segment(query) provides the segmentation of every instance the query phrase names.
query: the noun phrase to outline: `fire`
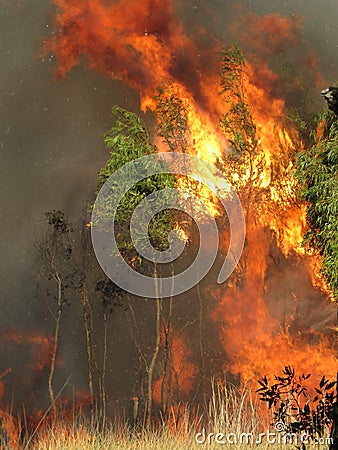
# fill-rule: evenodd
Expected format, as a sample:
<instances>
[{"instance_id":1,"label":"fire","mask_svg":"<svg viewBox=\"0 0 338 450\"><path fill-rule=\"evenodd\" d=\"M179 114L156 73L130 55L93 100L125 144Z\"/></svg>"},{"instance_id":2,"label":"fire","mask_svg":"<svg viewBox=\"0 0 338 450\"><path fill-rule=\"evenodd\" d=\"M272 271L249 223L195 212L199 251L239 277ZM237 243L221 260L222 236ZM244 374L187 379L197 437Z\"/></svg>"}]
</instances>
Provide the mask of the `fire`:
<instances>
[{"instance_id":1,"label":"fire","mask_svg":"<svg viewBox=\"0 0 338 450\"><path fill-rule=\"evenodd\" d=\"M2 381L4 377L8 374L12 372L11 368L6 369L0 376L0 432L1 436L0 445L0 449L2 449L2 443L3 439L6 439L10 448L13 448L14 450L19 449L18 439L19 439L18 433L17 420L9 413L1 409L2 402L5 388L4 382ZM5 437L2 436L5 435Z\"/></svg>"},{"instance_id":2,"label":"fire","mask_svg":"<svg viewBox=\"0 0 338 450\"><path fill-rule=\"evenodd\" d=\"M186 346L186 338L183 332L179 332L172 330L172 340L171 344L172 360L171 362L172 366L171 380L168 386L169 391L168 394L169 398L175 398L178 394L180 398L188 398L187 394L193 390L196 377L198 373L198 369L190 360L192 356L192 351ZM161 405L161 394L164 377L162 374L154 384L153 391L154 398L157 403ZM162 333L162 347L165 347L165 339Z\"/></svg>"},{"instance_id":3,"label":"fire","mask_svg":"<svg viewBox=\"0 0 338 450\"><path fill-rule=\"evenodd\" d=\"M187 113L187 124L189 132L187 138L187 152L214 165L221 158L226 144L225 140L220 131L206 111L199 107L195 101L193 95L181 84L174 82L168 89L168 94L173 94L180 98ZM208 207L209 212L211 216L216 217L221 214L217 207L215 197L210 190L203 185L203 180L212 180L214 174L208 173L200 169L200 183L193 182L183 177L178 177L177 184L178 188L198 196ZM156 102L153 96L145 96L141 102L141 109L146 112L146 109L155 110L156 106ZM159 151L166 151L165 147L159 138L155 141ZM220 184L218 187L223 189L228 187ZM199 213L195 209L194 214ZM219 182L224 183L223 179Z\"/></svg>"},{"instance_id":4,"label":"fire","mask_svg":"<svg viewBox=\"0 0 338 450\"><path fill-rule=\"evenodd\" d=\"M189 241L189 237L186 231L178 224L176 224L175 228L174 228L178 235L180 239L181 240L186 243L190 242Z\"/></svg>"},{"instance_id":5,"label":"fire","mask_svg":"<svg viewBox=\"0 0 338 450\"><path fill-rule=\"evenodd\" d=\"M4 411L0 410L0 417L1 427L0 431L3 436L1 439L0 444L6 442L6 447L0 446L0 449L10 448L12 450L20 450L19 437L19 429L17 421L12 415Z\"/></svg>"},{"instance_id":6,"label":"fire","mask_svg":"<svg viewBox=\"0 0 338 450\"><path fill-rule=\"evenodd\" d=\"M53 344L53 339L43 336L38 333L31 333L25 332L19 333L11 329L7 329L2 333L0 341L0 348L1 352L10 351L12 355L14 351L23 352L29 356L19 370L29 369L37 376L42 375L49 366ZM1 434L0 444L6 443L9 449L18 450L21 448L20 441L20 429L18 425L18 421L15 416L6 410L3 397L5 392L6 384L5 382L15 375L15 370L12 368L7 368L0 376L0 436ZM24 379L19 381L25 382ZM4 447L0 446L0 450Z\"/></svg>"},{"instance_id":7,"label":"fire","mask_svg":"<svg viewBox=\"0 0 338 450\"><path fill-rule=\"evenodd\" d=\"M32 333L23 332L19 333L12 329L8 329L2 336L0 342L0 349L5 349L9 344L14 345L19 349L26 347L30 355L28 366L30 368L37 372L42 372L49 366L54 342L52 338L44 336L36 332Z\"/></svg>"},{"instance_id":8,"label":"fire","mask_svg":"<svg viewBox=\"0 0 338 450\"><path fill-rule=\"evenodd\" d=\"M209 319L219 327L219 338L226 357L222 369L238 374L245 380L252 380L265 374L274 376L284 365L291 364L295 369L333 377L337 364L335 353L330 343L329 331L325 326L320 330L313 330L310 317L305 317L304 332L293 330L295 314L286 313L283 320L272 313L267 301L279 304L280 300L268 288L269 281L287 287L289 266L300 274L306 273L312 280L312 294L296 295L296 302L307 304L318 288L326 293L327 289L322 282L318 284L319 265L315 256L304 255L301 243L306 223L304 206L297 203L295 196L296 187L292 175L295 153L304 147L296 131L285 121L286 107L283 99L274 94L279 78L261 58L249 51L250 60L245 67L244 89L248 104L252 105L252 115L257 127L260 152L251 172L247 170L243 177L233 173L231 182L240 187L250 182L249 177L254 173L256 178L254 206L247 215L247 246L245 279L241 288L230 281L228 289L223 287L212 290L216 305ZM111 3L101 0L53 0L57 8L56 33L45 45L45 50L53 52L57 58L57 76L63 78L85 57L89 67L111 78L125 81L140 93L141 107L154 110L154 97L157 87L171 80L187 111L189 132L188 152L208 161L213 164L227 152L226 141L217 124L226 107L221 97L216 64L213 60L216 49L201 52L192 35L186 34L181 24L175 21L172 1L147 0L142 2L121 0ZM286 18L274 14L259 18L253 14L244 16L246 23L244 39L252 41L262 57L267 58L301 42L301 19L295 16ZM183 336L175 336L176 369L183 367L184 351L189 352ZM186 374L180 369L180 377L188 392L192 387L191 366ZM212 195L202 190L198 194L212 208ZM309 54L304 53L303 65L309 67ZM237 22L233 28L234 37L244 38L237 35L239 27ZM258 169L258 159L265 161L262 169ZM158 398L159 380L153 389ZM294 302L294 294L290 292L288 301ZM312 75L317 82L320 78L317 72ZM312 68L316 70L316 61L312 58ZM221 213L214 207L212 211L216 215Z\"/></svg>"},{"instance_id":9,"label":"fire","mask_svg":"<svg viewBox=\"0 0 338 450\"><path fill-rule=\"evenodd\" d=\"M310 272L313 286L317 287L327 294L332 302L334 303L335 301L333 294L324 278L321 273L321 256L314 252L312 252L311 257L310 257L308 262L310 267Z\"/></svg>"},{"instance_id":10,"label":"fire","mask_svg":"<svg viewBox=\"0 0 338 450\"><path fill-rule=\"evenodd\" d=\"M252 294L258 289L251 285L245 292L234 292L224 295L220 295L218 305L212 315L213 320L222 326L221 342L228 358L224 368L240 375L242 380L249 381L254 381L263 374L273 377L291 361L293 366L300 372L305 371L314 375L314 380L319 378L324 373L330 378L334 380L337 366L335 351L331 346L329 339L323 337L317 332L310 330L309 337L310 344L301 334L293 337L287 327L284 330L279 321L272 317L262 297ZM289 317L290 327L292 323L292 317Z\"/></svg>"}]
</instances>

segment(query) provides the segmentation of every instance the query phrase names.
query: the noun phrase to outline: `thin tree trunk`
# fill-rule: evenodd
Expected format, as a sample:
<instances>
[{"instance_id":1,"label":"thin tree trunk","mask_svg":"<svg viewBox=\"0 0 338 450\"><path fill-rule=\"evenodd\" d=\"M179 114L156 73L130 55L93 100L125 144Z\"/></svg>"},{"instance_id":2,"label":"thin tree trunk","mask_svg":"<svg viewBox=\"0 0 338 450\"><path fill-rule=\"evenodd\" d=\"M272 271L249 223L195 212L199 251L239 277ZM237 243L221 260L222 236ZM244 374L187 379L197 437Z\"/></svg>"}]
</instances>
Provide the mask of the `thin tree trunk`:
<instances>
[{"instance_id":1,"label":"thin tree trunk","mask_svg":"<svg viewBox=\"0 0 338 450\"><path fill-rule=\"evenodd\" d=\"M86 285L84 283L82 301L83 305L83 312L84 324L86 339L86 345L88 368L88 385L90 396L90 409L91 423L93 426L94 420L94 398L93 375L93 351L92 334L93 330L92 325L92 309L88 297L88 293Z\"/></svg>"},{"instance_id":2,"label":"thin tree trunk","mask_svg":"<svg viewBox=\"0 0 338 450\"><path fill-rule=\"evenodd\" d=\"M139 375L139 384L141 396L145 400L145 392L142 374L142 362L147 373L148 371L148 363L146 358L141 348L139 332L135 312L130 299L129 295L127 295L128 305L128 310L130 311L130 315L133 321L131 321L127 313L127 318L129 326L132 339L138 354L139 368L138 367Z\"/></svg>"},{"instance_id":3,"label":"thin tree trunk","mask_svg":"<svg viewBox=\"0 0 338 450\"><path fill-rule=\"evenodd\" d=\"M161 398L162 410L164 417L166 414L168 405L171 401L172 387L172 373L173 369L172 348L172 326L173 304L174 278L174 267L172 262L171 267L172 284L171 295L169 301L169 306L167 326L165 340L166 338L165 347L166 351L164 365L162 386L161 393Z\"/></svg>"},{"instance_id":4,"label":"thin tree trunk","mask_svg":"<svg viewBox=\"0 0 338 450\"><path fill-rule=\"evenodd\" d=\"M102 404L101 411L101 418L102 418L101 422L102 430L104 430L106 425L107 400L106 385L106 376L107 354L107 315L105 311L104 313L104 326L103 359L102 366L101 381L100 386L101 384L101 400Z\"/></svg>"},{"instance_id":5,"label":"thin tree trunk","mask_svg":"<svg viewBox=\"0 0 338 450\"><path fill-rule=\"evenodd\" d=\"M251 179L253 175L253 160L251 155L249 155L250 176L249 187L248 192L245 193L246 197L245 212L244 211L245 217L245 221L247 229L250 233L250 224L252 220L251 213L251 206L253 190L253 187ZM243 288L246 284L247 278L246 276L247 270L248 250L249 252L248 246L248 242L247 233L246 233L244 242L243 257L242 283L241 283Z\"/></svg>"},{"instance_id":6,"label":"thin tree trunk","mask_svg":"<svg viewBox=\"0 0 338 450\"><path fill-rule=\"evenodd\" d=\"M204 321L204 308L203 301L200 290L200 284L198 283L196 287L199 305L199 318L198 322L199 336L199 343L200 359L201 369L200 367L201 381L201 386L202 394L203 396L205 385L205 369L204 346L204 333L203 335L204 327L203 329Z\"/></svg>"},{"instance_id":7,"label":"thin tree trunk","mask_svg":"<svg viewBox=\"0 0 338 450\"><path fill-rule=\"evenodd\" d=\"M51 403L51 409L55 420L56 417L56 412L55 397L53 387L53 381L55 370L59 339L60 324L62 312L62 284L61 279L57 271L54 271L53 276L57 284L58 291L57 298L57 314L55 319L56 321L54 335L54 342L53 349L51 357L51 362L49 374L48 379L48 387L49 395Z\"/></svg>"},{"instance_id":8,"label":"thin tree trunk","mask_svg":"<svg viewBox=\"0 0 338 450\"><path fill-rule=\"evenodd\" d=\"M149 430L151 423L152 410L153 394L152 389L153 375L160 347L160 334L161 312L161 301L160 296L158 290L158 286L157 269L155 264L154 274L156 286L156 338L154 350L152 358L149 367L148 371L147 384L147 405L146 426Z\"/></svg>"}]
</instances>

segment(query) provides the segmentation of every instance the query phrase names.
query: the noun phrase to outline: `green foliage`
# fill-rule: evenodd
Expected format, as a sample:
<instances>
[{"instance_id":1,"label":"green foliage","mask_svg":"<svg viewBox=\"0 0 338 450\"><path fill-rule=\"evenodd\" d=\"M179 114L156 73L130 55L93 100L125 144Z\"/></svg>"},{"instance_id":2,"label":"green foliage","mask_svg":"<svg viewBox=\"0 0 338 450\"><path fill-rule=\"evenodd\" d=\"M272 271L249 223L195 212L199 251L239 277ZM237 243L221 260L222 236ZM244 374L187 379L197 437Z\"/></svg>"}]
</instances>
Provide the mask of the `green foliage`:
<instances>
[{"instance_id":1,"label":"green foliage","mask_svg":"<svg viewBox=\"0 0 338 450\"><path fill-rule=\"evenodd\" d=\"M220 126L224 133L229 145L224 156L224 165L223 169L236 188L241 199L247 224L259 210L259 202L255 201L261 196L261 176L265 166L264 153L260 151L259 139L257 135L257 128L253 118L251 106L247 101L245 93L245 62L242 52L236 43L232 43L229 47L223 49L218 57L221 62L221 92L225 105L225 112L220 120ZM241 263L237 267L233 277L238 277L232 282L244 286L246 278L248 247L246 239Z\"/></svg>"},{"instance_id":2,"label":"green foliage","mask_svg":"<svg viewBox=\"0 0 338 450\"><path fill-rule=\"evenodd\" d=\"M225 102L226 110L220 121L220 126L224 133L229 145L223 159L225 163L223 169L232 182L236 187L244 208L247 221L251 216L251 207L259 196L261 192L261 178L265 165L265 159L264 154L261 150L257 133L257 128L253 118L251 106L247 101L245 93L245 63L243 55L237 44L234 43L228 47L223 49L219 57L221 64L221 93ZM259 207L257 202L256 212Z\"/></svg>"},{"instance_id":3,"label":"green foliage","mask_svg":"<svg viewBox=\"0 0 338 450\"><path fill-rule=\"evenodd\" d=\"M124 165L147 154L155 153L156 148L150 143L150 137L141 118L136 115L117 106L115 106L112 111L113 119L114 123L110 130L104 134L104 141L108 149L111 149L110 156L105 166L99 171L99 181L102 184L117 170Z\"/></svg>"},{"instance_id":4,"label":"green foliage","mask_svg":"<svg viewBox=\"0 0 338 450\"><path fill-rule=\"evenodd\" d=\"M108 132L104 134L104 141L108 149L111 150L109 158L106 164L99 172L99 180L102 185L116 171L126 164L143 156L152 154L156 152L156 147L151 144L149 135L142 119L135 114L116 106L112 110L113 118L113 126ZM139 202L149 195L162 189L174 187L174 180L173 175L162 173L144 179L136 184L125 194L120 203L115 216L115 221L116 239L120 250L129 261L135 261L137 255L130 237L129 228L131 216ZM159 250L168 249L168 233L173 227L173 215L167 210L155 215L149 226L149 238L151 243Z\"/></svg>"},{"instance_id":5,"label":"green foliage","mask_svg":"<svg viewBox=\"0 0 338 450\"><path fill-rule=\"evenodd\" d=\"M221 119L221 127L226 135L232 151L230 157L235 163L242 164L246 164L247 160L251 160L257 154L258 142L256 126L252 117L250 105L246 102L246 98L243 86L243 80L245 63L243 55L237 44L233 43L232 45L222 50L219 58L221 62L221 86L224 99L228 106L228 110Z\"/></svg>"},{"instance_id":6,"label":"green foliage","mask_svg":"<svg viewBox=\"0 0 338 450\"><path fill-rule=\"evenodd\" d=\"M155 111L158 124L158 135L163 138L170 151L178 151L183 153L186 151L187 143L188 124L187 121L187 112L182 100L178 96L172 84L169 83L158 89L158 95L154 98L157 102Z\"/></svg>"},{"instance_id":7,"label":"green foliage","mask_svg":"<svg viewBox=\"0 0 338 450\"><path fill-rule=\"evenodd\" d=\"M304 120L299 110L294 108L289 108L286 116L296 128L302 140L302 141L306 142L309 141L309 127L311 126L308 121Z\"/></svg>"},{"instance_id":8,"label":"green foliage","mask_svg":"<svg viewBox=\"0 0 338 450\"><path fill-rule=\"evenodd\" d=\"M298 154L296 176L300 185L299 193L301 200L305 200L308 204L307 209L307 215L308 229L304 238L304 244L316 249L323 258L322 271L334 293L336 299L338 299L338 118L331 113L326 113L319 116L319 121L325 120L326 124L323 137L317 140L310 150L303 151Z\"/></svg>"}]
</instances>

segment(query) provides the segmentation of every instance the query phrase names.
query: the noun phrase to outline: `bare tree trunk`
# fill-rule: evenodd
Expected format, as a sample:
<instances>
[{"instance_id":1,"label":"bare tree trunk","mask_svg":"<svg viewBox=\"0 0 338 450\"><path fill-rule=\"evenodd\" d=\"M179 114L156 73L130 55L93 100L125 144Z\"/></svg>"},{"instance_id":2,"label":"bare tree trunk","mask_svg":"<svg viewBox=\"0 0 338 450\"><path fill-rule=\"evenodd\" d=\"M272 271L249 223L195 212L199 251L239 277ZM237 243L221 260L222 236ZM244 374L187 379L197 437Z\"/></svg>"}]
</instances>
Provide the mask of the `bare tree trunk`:
<instances>
[{"instance_id":1,"label":"bare tree trunk","mask_svg":"<svg viewBox=\"0 0 338 450\"><path fill-rule=\"evenodd\" d=\"M88 297L88 293L87 288L85 283L83 287L82 299L84 324L86 339L86 345L88 368L88 385L90 396L90 411L91 423L93 426L94 420L94 397L93 374L93 335L92 337L93 330L93 326L92 309Z\"/></svg>"},{"instance_id":2,"label":"bare tree trunk","mask_svg":"<svg viewBox=\"0 0 338 450\"><path fill-rule=\"evenodd\" d=\"M95 366L98 376L99 399L98 403L97 412L99 420L99 426L101 430L104 430L106 422L106 401L107 397L106 390L106 373L107 351L107 315L104 310L103 317L103 347L102 362L100 367L98 360L92 352L93 358L93 362Z\"/></svg>"},{"instance_id":3,"label":"bare tree trunk","mask_svg":"<svg viewBox=\"0 0 338 450\"><path fill-rule=\"evenodd\" d=\"M199 305L199 316L198 320L199 338L200 363L201 365L200 371L201 377L201 382L200 387L201 385L202 394L203 396L205 385L205 369L204 346L204 333L203 335L204 327L203 329L204 321L204 308L203 301L200 290L200 284L198 283L196 287Z\"/></svg>"},{"instance_id":4,"label":"bare tree trunk","mask_svg":"<svg viewBox=\"0 0 338 450\"><path fill-rule=\"evenodd\" d=\"M106 376L107 354L107 315L104 311L103 323L104 321L104 328L103 351L103 355L102 368L100 384L101 390L101 422L102 430L104 430L106 425L107 400L106 383Z\"/></svg>"},{"instance_id":5,"label":"bare tree trunk","mask_svg":"<svg viewBox=\"0 0 338 450\"><path fill-rule=\"evenodd\" d=\"M62 282L58 272L54 269L53 277L57 284L58 293L57 294L57 314L55 318L56 324L55 323L54 340L53 350L52 352L50 369L48 379L48 387L49 395L51 403L51 409L55 420L56 417L56 412L55 397L53 387L53 381L55 370L57 354L58 350L59 338L60 324L62 313L62 307L63 309L62 300Z\"/></svg>"},{"instance_id":6,"label":"bare tree trunk","mask_svg":"<svg viewBox=\"0 0 338 450\"><path fill-rule=\"evenodd\" d=\"M128 305L128 310L130 314L127 313L127 318L130 330L131 337L137 351L138 359L138 380L140 397L144 400L146 398L143 373L144 374L143 367L147 374L149 367L148 362L142 350L141 345L141 339L139 333L139 329L134 309L130 299L129 295L127 295ZM140 398L138 393L137 398L137 409L138 415L140 410L140 406L139 402ZM134 394L133 398L134 404L134 412L135 410L136 397ZM144 421L145 423L145 416Z\"/></svg>"},{"instance_id":7,"label":"bare tree trunk","mask_svg":"<svg viewBox=\"0 0 338 450\"><path fill-rule=\"evenodd\" d=\"M165 333L165 355L163 373L163 377L161 391L161 403L163 415L164 416L166 415L167 407L170 400L171 391L171 379L172 363L171 356L172 342L170 318L172 306L172 298L170 298L169 313L168 321L166 326Z\"/></svg>"},{"instance_id":8,"label":"bare tree trunk","mask_svg":"<svg viewBox=\"0 0 338 450\"><path fill-rule=\"evenodd\" d=\"M156 338L154 350L148 371L147 384L147 404L146 427L150 429L152 412L153 394L152 389L153 375L160 347L160 340L161 310L161 301L160 296L158 290L158 284L157 269L155 264L154 274L156 286Z\"/></svg>"},{"instance_id":9,"label":"bare tree trunk","mask_svg":"<svg viewBox=\"0 0 338 450\"><path fill-rule=\"evenodd\" d=\"M172 287L171 291L171 295L169 301L169 307L167 324L165 332L165 358L164 365L162 386L161 393L161 398L162 410L164 417L166 414L168 405L171 401L172 387L173 358L172 351L172 326L173 304L174 278L174 267L172 263L171 265Z\"/></svg>"}]
</instances>

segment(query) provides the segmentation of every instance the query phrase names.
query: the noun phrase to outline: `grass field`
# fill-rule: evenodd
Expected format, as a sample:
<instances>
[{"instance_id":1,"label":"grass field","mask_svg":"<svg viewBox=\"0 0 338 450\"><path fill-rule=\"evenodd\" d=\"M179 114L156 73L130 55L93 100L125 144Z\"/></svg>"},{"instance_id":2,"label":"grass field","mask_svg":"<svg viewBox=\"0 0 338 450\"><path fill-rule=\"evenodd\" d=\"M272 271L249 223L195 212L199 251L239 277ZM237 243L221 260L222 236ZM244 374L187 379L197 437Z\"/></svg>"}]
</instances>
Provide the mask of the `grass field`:
<instances>
[{"instance_id":1,"label":"grass field","mask_svg":"<svg viewBox=\"0 0 338 450\"><path fill-rule=\"evenodd\" d=\"M44 438L37 441L33 448L41 450L125 450L179 450L202 449L250 449L254 448L261 449L271 449L282 450L297 449L295 445L273 444L263 443L259 445L237 444L208 444L200 445L195 442L193 437L187 436L183 439L177 438L164 432L157 434L149 433L139 437L134 437L120 436L113 433L108 433L105 437L95 434L90 438L81 432L76 431L73 433L63 435L63 433L52 432ZM328 445L309 445L309 448L327 449Z\"/></svg>"},{"instance_id":2,"label":"grass field","mask_svg":"<svg viewBox=\"0 0 338 450\"><path fill-rule=\"evenodd\" d=\"M141 419L135 427L128 426L123 422L116 420L102 433L99 426L89 426L81 415L76 416L71 423L60 418L53 427L42 422L30 435L26 437L18 448L44 450L179 450L202 449L263 449L289 450L301 447L300 437L297 442L284 441L283 433L277 433L274 427L272 416L262 407L262 403L251 395L250 389L239 389L235 387L213 384L212 397L199 412L193 410L186 406L181 409L179 421L177 415L177 408L165 422L160 423L151 430L147 430L143 427ZM327 450L329 446L327 440L325 445L310 443L305 448ZM269 431L275 435L270 435L269 440L266 435L261 437L261 443L255 443L259 438L259 433ZM242 433L251 434L253 438L241 436ZM7 450L12 449L6 445L0 448ZM217 432L223 435L216 438ZM208 439L209 432L213 434Z\"/></svg>"},{"instance_id":3,"label":"grass field","mask_svg":"<svg viewBox=\"0 0 338 450\"><path fill-rule=\"evenodd\" d=\"M58 429L50 430L42 436L39 437L31 448L42 450L130 450L179 450L202 449L250 449L255 448L265 450L269 449L286 450L301 448L301 446L287 444L269 443L265 441L258 445L251 445L244 442L235 444L227 443L223 444L211 443L200 444L196 443L194 433L187 433L184 437L179 433L177 436L169 430L162 429L160 432L145 432L138 435L125 432L119 433L115 431L107 432L104 436L94 431L91 433L87 430L81 429L66 429L62 430ZM328 449L328 445L319 445L309 444L307 448L324 450Z\"/></svg>"}]
</instances>

